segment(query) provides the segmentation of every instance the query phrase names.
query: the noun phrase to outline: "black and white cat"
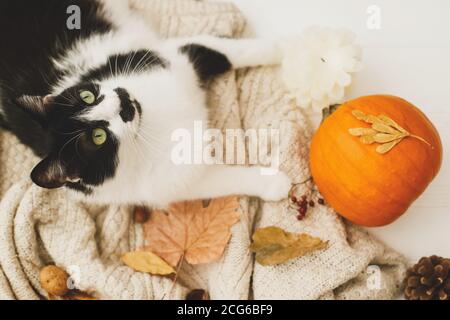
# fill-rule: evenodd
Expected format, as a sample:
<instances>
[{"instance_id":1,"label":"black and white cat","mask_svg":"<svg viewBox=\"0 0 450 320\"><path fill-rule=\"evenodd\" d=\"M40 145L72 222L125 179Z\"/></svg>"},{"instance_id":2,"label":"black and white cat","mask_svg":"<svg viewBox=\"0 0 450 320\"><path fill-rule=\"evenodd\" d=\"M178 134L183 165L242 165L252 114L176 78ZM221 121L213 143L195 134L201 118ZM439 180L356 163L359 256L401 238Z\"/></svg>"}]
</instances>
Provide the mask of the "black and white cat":
<instances>
[{"instance_id":1,"label":"black and white cat","mask_svg":"<svg viewBox=\"0 0 450 320\"><path fill-rule=\"evenodd\" d=\"M2 126L13 133L43 159L32 171L31 178L38 185L45 188L66 187L75 190L98 203L143 204L164 207L174 201L209 198L237 194L256 196L269 201L276 201L286 197L291 185L289 178L281 172L274 175L262 175L259 167L250 167L219 165L175 165L171 158L171 133L178 128L192 128L194 121L209 122L203 83L234 68L280 63L281 57L276 47L262 40L235 40L202 36L190 39L160 40L139 13L132 10L126 0L0 0L0 119ZM68 30L67 25L67 7L77 5L81 10L81 30Z\"/></svg>"}]
</instances>

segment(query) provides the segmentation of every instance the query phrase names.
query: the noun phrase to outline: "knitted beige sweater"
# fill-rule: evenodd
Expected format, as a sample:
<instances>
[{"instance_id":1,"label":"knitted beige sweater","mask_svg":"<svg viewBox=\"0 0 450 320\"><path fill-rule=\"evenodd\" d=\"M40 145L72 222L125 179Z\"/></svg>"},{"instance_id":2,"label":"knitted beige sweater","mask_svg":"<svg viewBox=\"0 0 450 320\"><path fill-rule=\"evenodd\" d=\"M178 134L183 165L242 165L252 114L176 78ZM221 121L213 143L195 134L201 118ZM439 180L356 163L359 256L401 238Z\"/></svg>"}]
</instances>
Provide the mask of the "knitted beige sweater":
<instances>
[{"instance_id":1,"label":"knitted beige sweater","mask_svg":"<svg viewBox=\"0 0 450 320\"><path fill-rule=\"evenodd\" d=\"M91 207L70 199L70 194L63 190L53 191L41 189L31 184L28 175L37 159L9 133L0 132L0 193L2 200L0 204L0 299L38 299L47 295L40 287L38 279L39 271L45 265L54 263L66 269L71 275L77 288L91 293L100 299L183 299L190 289L205 288L213 299L356 299L391 298L396 295L405 269L404 259L390 250L360 229L344 222L327 206L317 206L309 211L306 219L300 223L287 208L287 201L276 204L245 198L240 199L243 214L239 223L233 227L231 240L222 259L217 263L195 266L185 265L180 273L180 280L171 292L172 280L136 272L120 263L120 256L143 245L142 227L133 222L130 207ZM283 168L297 183L309 177L307 158L311 132L302 113L288 97L279 82L276 68L259 68L230 73L214 83L210 88L209 101L213 111L214 125L219 128L266 128L270 126L281 129ZM149 0L141 8L158 27L163 36L184 36L205 33L223 36L240 37L245 27L244 19L234 6L227 3L212 3L187 0ZM254 227L277 225L289 231L306 232L330 241L330 248L275 267L263 267L254 262L249 250L250 239Z\"/></svg>"}]
</instances>

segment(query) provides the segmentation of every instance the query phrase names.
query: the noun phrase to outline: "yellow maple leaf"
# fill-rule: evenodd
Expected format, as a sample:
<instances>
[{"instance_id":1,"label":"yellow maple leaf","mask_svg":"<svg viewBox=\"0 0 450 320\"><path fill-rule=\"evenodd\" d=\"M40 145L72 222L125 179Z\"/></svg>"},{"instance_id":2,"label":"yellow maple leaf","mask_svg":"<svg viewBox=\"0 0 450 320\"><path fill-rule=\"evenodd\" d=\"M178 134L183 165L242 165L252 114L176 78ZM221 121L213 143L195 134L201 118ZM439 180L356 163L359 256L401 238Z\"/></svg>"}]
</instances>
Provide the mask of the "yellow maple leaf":
<instances>
[{"instance_id":1,"label":"yellow maple leaf","mask_svg":"<svg viewBox=\"0 0 450 320\"><path fill-rule=\"evenodd\" d=\"M140 251L136 251L134 252L128 252L122 257L122 261L128 266L137 271L149 273L153 275L167 275L175 273L175 270L171 266L158 256L152 252Z\"/></svg>"},{"instance_id":2,"label":"yellow maple leaf","mask_svg":"<svg viewBox=\"0 0 450 320\"><path fill-rule=\"evenodd\" d=\"M239 203L237 197L226 197L212 200L208 203L201 201L193 201L177 203L170 206L168 212L160 211L154 211L149 219L144 225L144 235L149 245L144 249L156 254L174 267L183 259L192 265L214 262L221 258L231 236L230 228L240 220Z\"/></svg>"}]
</instances>

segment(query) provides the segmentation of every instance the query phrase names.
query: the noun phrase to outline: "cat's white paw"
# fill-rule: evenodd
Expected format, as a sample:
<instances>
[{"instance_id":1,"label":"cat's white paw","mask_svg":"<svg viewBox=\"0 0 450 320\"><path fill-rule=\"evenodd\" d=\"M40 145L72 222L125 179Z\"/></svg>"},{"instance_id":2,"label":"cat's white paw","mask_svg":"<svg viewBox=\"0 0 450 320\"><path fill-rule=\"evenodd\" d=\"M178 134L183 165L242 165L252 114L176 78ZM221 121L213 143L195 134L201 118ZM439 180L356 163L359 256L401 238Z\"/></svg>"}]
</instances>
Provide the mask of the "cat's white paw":
<instances>
[{"instance_id":1,"label":"cat's white paw","mask_svg":"<svg viewBox=\"0 0 450 320\"><path fill-rule=\"evenodd\" d=\"M260 198L266 201L279 201L287 198L292 185L291 179L283 172L278 172L277 174L270 176L265 176L264 179L265 181L263 185L261 185L262 188Z\"/></svg>"}]
</instances>

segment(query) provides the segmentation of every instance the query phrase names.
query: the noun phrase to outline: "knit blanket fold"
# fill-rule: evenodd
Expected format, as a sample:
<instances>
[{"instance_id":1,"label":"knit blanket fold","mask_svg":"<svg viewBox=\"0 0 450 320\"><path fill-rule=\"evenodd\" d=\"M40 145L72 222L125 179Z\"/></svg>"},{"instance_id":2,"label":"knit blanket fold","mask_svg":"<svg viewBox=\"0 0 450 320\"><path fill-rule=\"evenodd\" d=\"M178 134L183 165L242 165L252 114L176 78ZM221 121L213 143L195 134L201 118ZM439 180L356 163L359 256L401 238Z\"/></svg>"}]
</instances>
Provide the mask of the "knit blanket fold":
<instances>
[{"instance_id":1,"label":"knit blanket fold","mask_svg":"<svg viewBox=\"0 0 450 320\"><path fill-rule=\"evenodd\" d=\"M184 299L189 290L202 288L208 291L211 299L388 299L396 297L406 268L405 259L375 239L362 229L343 221L329 206L317 206L309 209L307 217L301 222L289 209L288 200L277 203L266 203L254 198L240 197L241 220L232 228L232 237L221 260L215 263L193 266L184 263L175 286L170 279L137 272L123 265L120 259L124 253L144 247L143 227L133 221L132 208L125 206L94 206L76 201L67 190L44 190L32 184L28 176L38 159L10 133L2 131L0 135L0 246L0 299L34 299L49 298L39 284L39 270L49 264L56 264L69 272L76 288L90 293L100 299ZM279 129L281 140L281 168L297 183L307 180L310 175L308 167L308 147L312 132L305 117L280 82L277 67L262 67L231 72L212 83L209 89L209 102L212 112L212 126L223 129L227 128L244 129L274 128ZM245 30L245 19L232 4L189 0L133 0L134 7L143 12L164 37L186 36L204 34L239 38ZM290 232L305 232L329 241L329 248L276 266L264 267L255 262L249 248L254 229L266 226L278 226ZM320 197L312 184L304 184L298 192L312 192L311 197L316 199Z\"/></svg>"}]
</instances>

